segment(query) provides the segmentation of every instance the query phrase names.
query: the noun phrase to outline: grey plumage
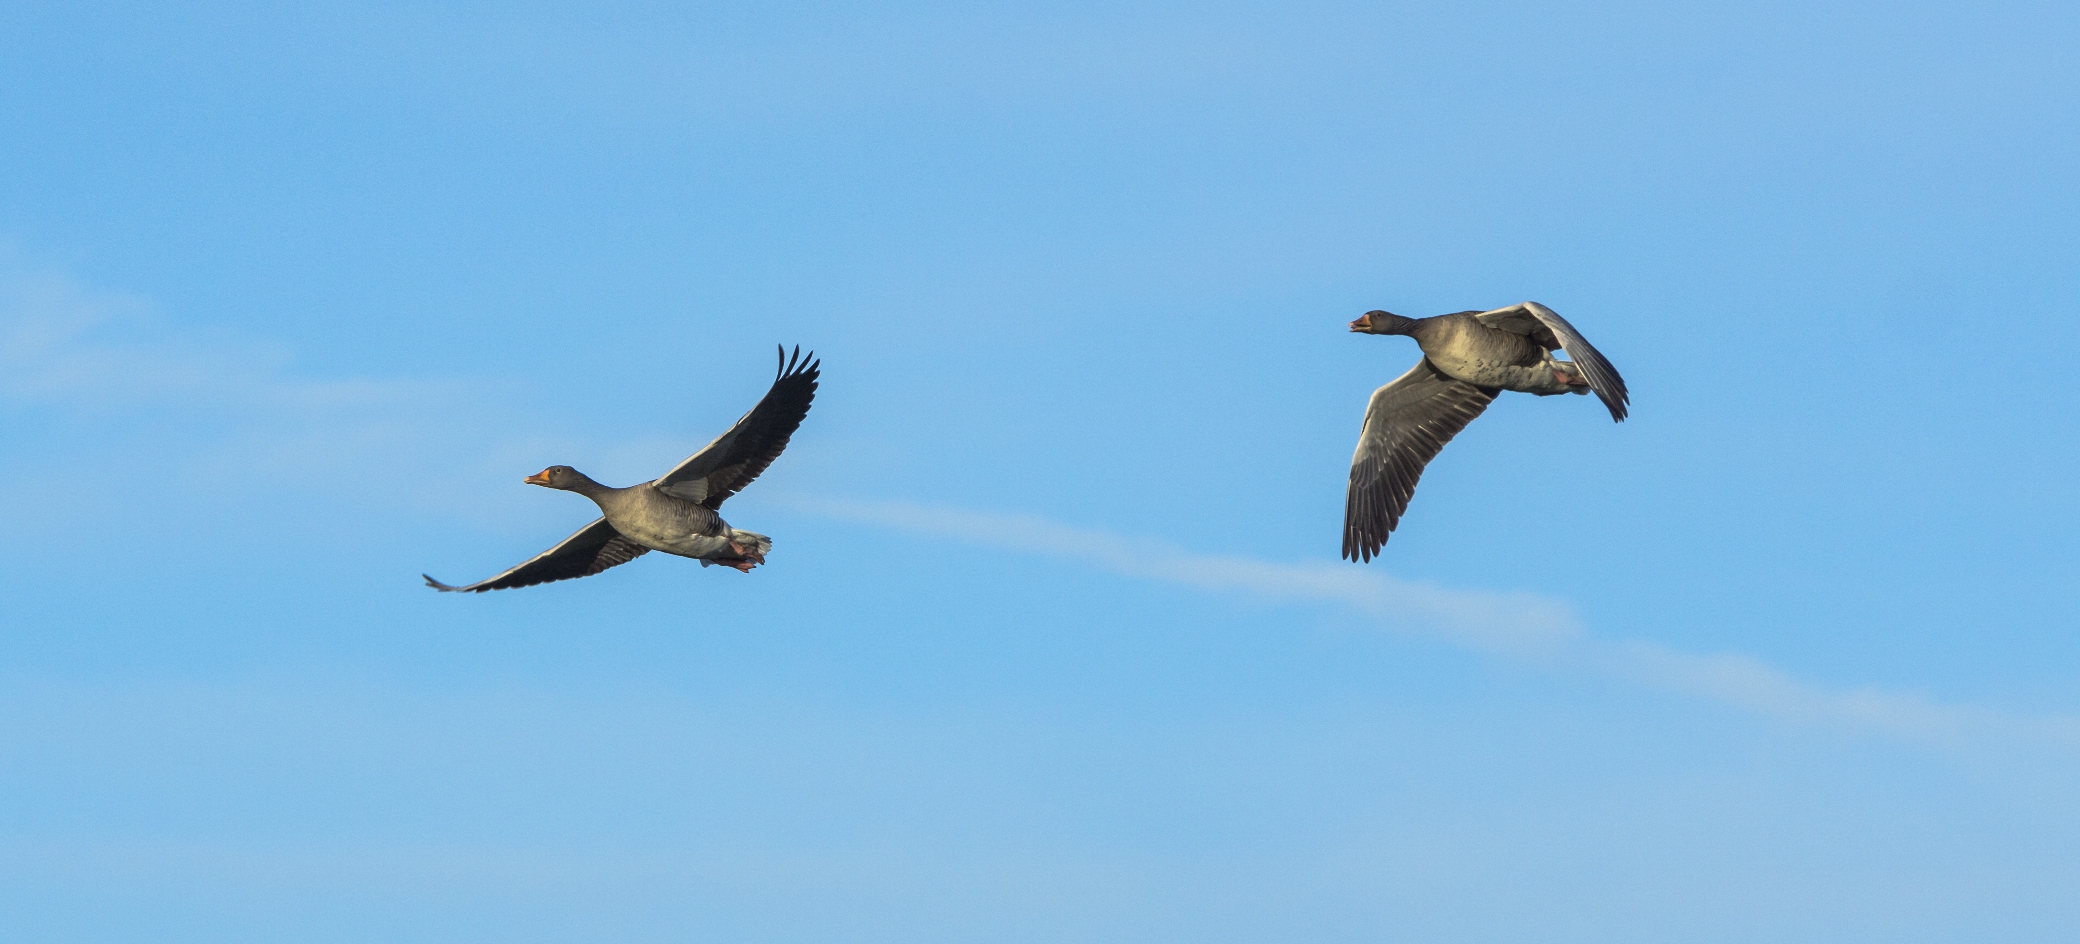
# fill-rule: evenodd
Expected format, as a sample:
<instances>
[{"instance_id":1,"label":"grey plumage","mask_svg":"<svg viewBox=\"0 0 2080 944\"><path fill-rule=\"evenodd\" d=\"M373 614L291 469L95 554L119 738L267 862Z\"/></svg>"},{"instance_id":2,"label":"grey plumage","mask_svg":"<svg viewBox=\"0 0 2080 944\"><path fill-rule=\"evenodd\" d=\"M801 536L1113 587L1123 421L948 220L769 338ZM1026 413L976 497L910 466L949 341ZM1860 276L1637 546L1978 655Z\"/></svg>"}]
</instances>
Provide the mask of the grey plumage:
<instances>
[{"instance_id":1,"label":"grey plumage","mask_svg":"<svg viewBox=\"0 0 2080 944\"><path fill-rule=\"evenodd\" d=\"M592 575L647 553L648 549L626 539L601 516L568 538L539 555L491 578L467 586L450 586L422 574L428 585L445 592L466 591L478 592L521 587L552 581Z\"/></svg>"},{"instance_id":2,"label":"grey plumage","mask_svg":"<svg viewBox=\"0 0 2080 944\"><path fill-rule=\"evenodd\" d=\"M519 587L595 574L653 550L746 570L763 562L773 543L767 536L730 527L716 509L755 478L784 450L812 404L820 375L820 362L796 350L791 358L783 347L777 379L761 401L721 435L659 479L619 489L603 485L567 466L554 466L526 479L527 483L576 492L593 500L605 514L548 551L493 577L469 585L451 586L424 575L428 586L446 592L478 592Z\"/></svg>"},{"instance_id":3,"label":"grey plumage","mask_svg":"<svg viewBox=\"0 0 2080 944\"><path fill-rule=\"evenodd\" d=\"M1629 413L1629 395L1623 380L1612 365L1564 318L1540 303L1527 301L1514 306L1478 313L1474 317L1484 325L1528 338L1548 352L1556 349L1565 351L1611 414L1614 422L1622 422Z\"/></svg>"},{"instance_id":4,"label":"grey plumage","mask_svg":"<svg viewBox=\"0 0 2080 944\"><path fill-rule=\"evenodd\" d=\"M1347 500L1343 556L1349 559L1368 561L1377 554L1405 511L1424 468L1458 432L1485 410L1500 391L1447 377L1425 358L1400 378L1377 389L1369 401L1357 450L1353 458Z\"/></svg>"},{"instance_id":5,"label":"grey plumage","mask_svg":"<svg viewBox=\"0 0 2080 944\"><path fill-rule=\"evenodd\" d=\"M1382 311L1369 312L1350 324L1353 332L1404 335L1416 340L1424 356L1411 371L1375 391L1369 402L1349 475L1342 553L1346 559L1365 562L1376 556L1400 521L1425 466L1504 389L1546 395L1595 392L1617 422L1628 416L1629 394L1617 370L1564 319L1536 301L1503 308L1412 319ZM1573 362L1552 358L1552 350L1566 350Z\"/></svg>"}]
</instances>

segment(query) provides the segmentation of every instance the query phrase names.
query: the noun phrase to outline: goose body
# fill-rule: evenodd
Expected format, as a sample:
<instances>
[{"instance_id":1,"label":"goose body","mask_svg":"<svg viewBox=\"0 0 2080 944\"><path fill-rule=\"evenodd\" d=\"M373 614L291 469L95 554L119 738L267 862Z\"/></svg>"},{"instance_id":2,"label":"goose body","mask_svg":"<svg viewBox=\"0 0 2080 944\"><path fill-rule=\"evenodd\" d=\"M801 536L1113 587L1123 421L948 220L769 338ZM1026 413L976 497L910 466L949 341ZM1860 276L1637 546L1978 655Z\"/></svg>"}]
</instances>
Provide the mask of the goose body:
<instances>
[{"instance_id":1,"label":"goose body","mask_svg":"<svg viewBox=\"0 0 2080 944\"><path fill-rule=\"evenodd\" d=\"M718 513L720 504L755 479L784 449L811 406L820 376L820 363L796 350L792 358L783 350L776 381L758 404L722 435L658 479L625 487L604 486L567 465L552 466L524 479L525 483L579 493L596 503L603 515L544 553L484 581L455 587L425 576L427 584L440 591L482 592L592 575L654 550L746 572L763 563L773 544L768 536L731 527Z\"/></svg>"},{"instance_id":2,"label":"goose body","mask_svg":"<svg viewBox=\"0 0 2080 944\"><path fill-rule=\"evenodd\" d=\"M1479 386L1545 395L1588 392L1587 386L1578 379L1572 384L1558 361L1543 347L1525 335L1489 326L1477 320L1478 312L1465 312L1411 320L1407 333L1416 340L1428 360L1446 375Z\"/></svg>"},{"instance_id":3,"label":"goose body","mask_svg":"<svg viewBox=\"0 0 2080 944\"><path fill-rule=\"evenodd\" d=\"M1449 441L1505 390L1540 395L1597 393L1615 421L1623 422L1629 410L1629 395L1618 371L1565 320L1538 302L1525 302L1504 308L1411 319L1375 309L1351 323L1351 332L1408 336L1417 342L1423 356L1411 371L1375 391L1368 405L1348 481L1343 557L1366 562L1377 555L1403 514L1424 468ZM1553 350L1564 350L1573 361L1554 358Z\"/></svg>"},{"instance_id":4,"label":"goose body","mask_svg":"<svg viewBox=\"0 0 2080 944\"><path fill-rule=\"evenodd\" d=\"M731 528L718 512L696 503L673 497L647 482L614 491L611 496L596 499L609 523L628 538L650 549L694 559L713 561L720 558L747 556L739 552L728 552L733 543L743 549L747 543L770 545L770 538Z\"/></svg>"},{"instance_id":5,"label":"goose body","mask_svg":"<svg viewBox=\"0 0 2080 944\"><path fill-rule=\"evenodd\" d=\"M759 560L770 546L769 537L732 528L715 509L673 495L648 482L622 488L603 486L567 466L557 466L524 480L529 483L581 493L600 507L605 521L624 538L648 550L653 550L712 563Z\"/></svg>"}]
</instances>

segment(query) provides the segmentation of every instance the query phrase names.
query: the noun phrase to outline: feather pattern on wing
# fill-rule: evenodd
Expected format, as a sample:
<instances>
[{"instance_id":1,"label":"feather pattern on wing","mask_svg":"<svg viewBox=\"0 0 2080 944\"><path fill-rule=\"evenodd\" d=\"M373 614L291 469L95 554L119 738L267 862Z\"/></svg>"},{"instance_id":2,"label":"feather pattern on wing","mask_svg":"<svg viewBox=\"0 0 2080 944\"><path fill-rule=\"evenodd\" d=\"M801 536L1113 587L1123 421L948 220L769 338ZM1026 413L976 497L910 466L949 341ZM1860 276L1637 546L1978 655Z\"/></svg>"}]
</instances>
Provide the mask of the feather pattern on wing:
<instances>
[{"instance_id":1,"label":"feather pattern on wing","mask_svg":"<svg viewBox=\"0 0 2080 944\"><path fill-rule=\"evenodd\" d=\"M1426 358L1401 377L1375 391L1370 400L1350 472L1342 555L1347 559L1368 561L1378 554L1405 511L1424 468L1455 435L1485 410L1499 392L1496 388L1478 386L1446 376Z\"/></svg>"},{"instance_id":2,"label":"feather pattern on wing","mask_svg":"<svg viewBox=\"0 0 2080 944\"><path fill-rule=\"evenodd\" d=\"M477 592L522 587L548 582L592 575L645 554L647 549L626 539L602 516L550 549L523 563L486 580L463 586L450 586L422 574L429 586L444 592Z\"/></svg>"},{"instance_id":3,"label":"feather pattern on wing","mask_svg":"<svg viewBox=\"0 0 2080 944\"><path fill-rule=\"evenodd\" d=\"M1548 350L1561 349L1565 351L1617 422L1622 422L1629 413L1629 394L1623 379L1605 357L1598 351L1568 322L1554 311L1538 302L1528 302L1476 314L1476 319L1488 326L1528 336Z\"/></svg>"},{"instance_id":4,"label":"feather pattern on wing","mask_svg":"<svg viewBox=\"0 0 2080 944\"><path fill-rule=\"evenodd\" d=\"M780 367L774 383L762 400L726 432L651 484L660 492L713 509L755 479L782 452L808 412L817 388L821 365L812 352L804 358L797 346L792 357L782 347Z\"/></svg>"}]
</instances>

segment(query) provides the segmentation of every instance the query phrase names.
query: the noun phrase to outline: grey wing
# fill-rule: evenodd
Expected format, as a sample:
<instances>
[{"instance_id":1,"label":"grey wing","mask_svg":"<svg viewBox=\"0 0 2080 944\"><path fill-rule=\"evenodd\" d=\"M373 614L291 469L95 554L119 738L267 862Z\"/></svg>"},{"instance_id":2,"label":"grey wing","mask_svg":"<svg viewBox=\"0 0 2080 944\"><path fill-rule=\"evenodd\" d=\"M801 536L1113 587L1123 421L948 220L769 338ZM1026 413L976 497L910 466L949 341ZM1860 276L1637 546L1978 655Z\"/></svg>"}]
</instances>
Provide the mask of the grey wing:
<instances>
[{"instance_id":1,"label":"grey wing","mask_svg":"<svg viewBox=\"0 0 2080 944\"><path fill-rule=\"evenodd\" d=\"M1370 400L1349 476L1342 557L1366 562L1378 554L1405 511L1424 468L1455 435L1485 410L1499 392L1497 388L1481 387L1446 376L1426 358L1401 377L1375 391Z\"/></svg>"},{"instance_id":2,"label":"grey wing","mask_svg":"<svg viewBox=\"0 0 2080 944\"><path fill-rule=\"evenodd\" d=\"M479 592L528 586L541 583L592 575L640 556L648 549L627 540L603 516L540 555L491 578L466 586L450 586L422 574L429 586L444 592Z\"/></svg>"},{"instance_id":3,"label":"grey wing","mask_svg":"<svg viewBox=\"0 0 2080 944\"><path fill-rule=\"evenodd\" d=\"M757 405L722 435L651 484L663 493L713 509L755 479L782 452L810 409L820 376L820 364L812 353L803 358L798 347L790 358L783 347L780 369L773 385Z\"/></svg>"},{"instance_id":4,"label":"grey wing","mask_svg":"<svg viewBox=\"0 0 2080 944\"><path fill-rule=\"evenodd\" d=\"M1611 364L1564 318L1540 303L1527 301L1516 305L1477 314L1476 319L1489 326L1528 336L1548 350L1564 349L1617 422L1621 422L1628 416L1629 394L1622 378Z\"/></svg>"}]
</instances>

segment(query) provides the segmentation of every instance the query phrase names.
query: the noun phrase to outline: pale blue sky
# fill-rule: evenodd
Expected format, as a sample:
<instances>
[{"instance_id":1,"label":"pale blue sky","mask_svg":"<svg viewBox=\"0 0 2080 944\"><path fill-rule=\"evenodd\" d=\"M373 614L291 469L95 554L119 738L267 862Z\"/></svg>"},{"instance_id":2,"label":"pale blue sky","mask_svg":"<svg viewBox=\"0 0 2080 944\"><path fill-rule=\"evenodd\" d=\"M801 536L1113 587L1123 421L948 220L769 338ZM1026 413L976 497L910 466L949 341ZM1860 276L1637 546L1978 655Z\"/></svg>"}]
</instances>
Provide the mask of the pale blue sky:
<instances>
[{"instance_id":1,"label":"pale blue sky","mask_svg":"<svg viewBox=\"0 0 2080 944\"><path fill-rule=\"evenodd\" d=\"M2079 424L2067 372L2080 228L2080 14L2071 4L1471 5L444 4L281 10L238 4L21 3L0 22L0 680L0 936L13 942L2044 941L2080 935ZM1633 420L1618 427L1592 399L1505 397L1434 462L1386 556L1367 567L1336 561L1345 470L1367 393L1415 361L1411 343L1344 332L1366 308L1422 315L1534 299L1566 314L1620 367L1634 390ZM820 400L788 452L725 513L776 540L770 565L747 576L653 556L588 580L459 599L418 582L483 578L589 521L590 504L518 480L556 462L618 484L656 475L724 427L764 392L776 342L813 348L826 360Z\"/></svg>"}]
</instances>

